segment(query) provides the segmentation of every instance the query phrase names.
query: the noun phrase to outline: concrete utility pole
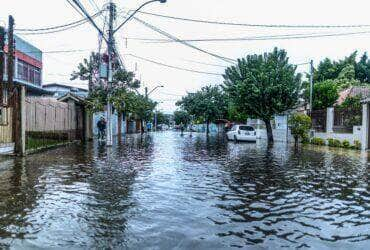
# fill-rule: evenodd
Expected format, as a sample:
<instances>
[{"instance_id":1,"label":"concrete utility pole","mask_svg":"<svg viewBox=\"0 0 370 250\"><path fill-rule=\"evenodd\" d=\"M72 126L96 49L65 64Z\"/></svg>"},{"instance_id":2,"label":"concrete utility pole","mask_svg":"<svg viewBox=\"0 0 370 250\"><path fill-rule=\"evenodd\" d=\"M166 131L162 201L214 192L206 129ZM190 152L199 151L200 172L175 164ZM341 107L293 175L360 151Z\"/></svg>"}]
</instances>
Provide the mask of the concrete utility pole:
<instances>
[{"instance_id":1,"label":"concrete utility pole","mask_svg":"<svg viewBox=\"0 0 370 250\"><path fill-rule=\"evenodd\" d=\"M4 63L5 55L4 51L5 43L5 31L4 27L0 26L0 105L3 105L4 103L3 94L3 90L4 70Z\"/></svg>"},{"instance_id":2,"label":"concrete utility pole","mask_svg":"<svg viewBox=\"0 0 370 250\"><path fill-rule=\"evenodd\" d=\"M107 140L106 145L108 146L112 146L113 137L112 132L112 103L110 102L110 98L112 89L113 73L112 65L113 49L114 38L113 37L113 32L114 10L115 8L113 2L111 1L109 5L109 20L108 41L108 68L107 72L108 88L108 93L107 114Z\"/></svg>"},{"instance_id":3,"label":"concrete utility pole","mask_svg":"<svg viewBox=\"0 0 370 250\"><path fill-rule=\"evenodd\" d=\"M312 114L313 106L313 76L314 72L313 61L312 59L310 62L310 115Z\"/></svg>"}]
</instances>

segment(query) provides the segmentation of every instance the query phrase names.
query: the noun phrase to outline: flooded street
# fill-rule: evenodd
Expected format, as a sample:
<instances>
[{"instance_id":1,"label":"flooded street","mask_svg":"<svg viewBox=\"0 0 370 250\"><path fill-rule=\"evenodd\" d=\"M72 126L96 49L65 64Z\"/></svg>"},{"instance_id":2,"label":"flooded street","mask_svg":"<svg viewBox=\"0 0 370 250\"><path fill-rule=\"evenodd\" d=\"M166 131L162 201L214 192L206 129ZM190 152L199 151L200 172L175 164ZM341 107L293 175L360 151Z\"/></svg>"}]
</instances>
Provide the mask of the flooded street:
<instances>
[{"instance_id":1,"label":"flooded street","mask_svg":"<svg viewBox=\"0 0 370 250\"><path fill-rule=\"evenodd\" d=\"M0 165L0 248L98 248L109 247L117 249L127 248L132 249L221 249L233 247L238 248L278 248L282 247L324 249L370 249L370 198L368 158L355 151L335 151L322 147L307 147L298 153L286 145L277 143L269 150L263 142L234 144L216 136L206 139L204 134L194 134L192 138L187 134L183 137L173 131L139 136L131 135L124 139L122 145L109 148L97 144L77 145L53 150L29 156L24 159L3 159Z\"/></svg>"}]
</instances>

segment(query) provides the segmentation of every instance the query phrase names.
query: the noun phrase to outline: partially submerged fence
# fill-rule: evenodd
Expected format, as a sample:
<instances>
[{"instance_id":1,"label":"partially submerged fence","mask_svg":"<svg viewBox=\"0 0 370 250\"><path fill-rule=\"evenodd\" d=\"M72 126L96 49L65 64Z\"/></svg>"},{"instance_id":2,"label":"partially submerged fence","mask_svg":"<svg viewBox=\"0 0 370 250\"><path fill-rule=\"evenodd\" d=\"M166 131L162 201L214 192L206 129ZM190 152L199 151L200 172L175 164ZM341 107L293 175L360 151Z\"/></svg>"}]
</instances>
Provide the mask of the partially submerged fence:
<instances>
[{"instance_id":1,"label":"partially submerged fence","mask_svg":"<svg viewBox=\"0 0 370 250\"><path fill-rule=\"evenodd\" d=\"M356 126L361 126L362 124L362 109L346 108L334 108L334 117L333 130L334 132L343 133L353 133L353 127Z\"/></svg>"},{"instance_id":2,"label":"partially submerged fence","mask_svg":"<svg viewBox=\"0 0 370 250\"><path fill-rule=\"evenodd\" d=\"M82 108L72 103L61 102L53 98L46 98L28 97L26 100L26 149L31 149L55 145L68 142L70 141L82 139L83 129L83 112Z\"/></svg>"},{"instance_id":3,"label":"partially submerged fence","mask_svg":"<svg viewBox=\"0 0 370 250\"><path fill-rule=\"evenodd\" d=\"M320 132L325 132L327 124L326 125L327 115L327 111L326 109L324 110L314 110L311 112L312 128L317 131Z\"/></svg>"}]
</instances>

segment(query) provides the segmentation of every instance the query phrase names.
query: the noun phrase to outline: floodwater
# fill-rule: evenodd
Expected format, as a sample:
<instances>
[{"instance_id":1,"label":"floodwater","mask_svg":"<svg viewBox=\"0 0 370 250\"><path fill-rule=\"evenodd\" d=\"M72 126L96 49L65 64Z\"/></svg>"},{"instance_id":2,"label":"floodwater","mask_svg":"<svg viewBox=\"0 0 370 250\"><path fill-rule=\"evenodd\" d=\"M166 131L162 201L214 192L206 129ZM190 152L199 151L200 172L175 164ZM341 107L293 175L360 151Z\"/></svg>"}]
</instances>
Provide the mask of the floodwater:
<instances>
[{"instance_id":1,"label":"floodwater","mask_svg":"<svg viewBox=\"0 0 370 250\"><path fill-rule=\"evenodd\" d=\"M228 142L217 136L207 138L200 134L181 136L173 131L142 136L136 135L126 137L121 145L110 148L95 144L69 146L29 156L23 159L3 159L0 165L0 248L28 249L53 248L172 249L220 249L231 248L274 249L284 247L292 248L333 249L370 249L370 198L368 156L353 151L333 150L321 147L307 147L297 152L289 146L277 143L269 149L262 141L256 144Z\"/></svg>"}]
</instances>

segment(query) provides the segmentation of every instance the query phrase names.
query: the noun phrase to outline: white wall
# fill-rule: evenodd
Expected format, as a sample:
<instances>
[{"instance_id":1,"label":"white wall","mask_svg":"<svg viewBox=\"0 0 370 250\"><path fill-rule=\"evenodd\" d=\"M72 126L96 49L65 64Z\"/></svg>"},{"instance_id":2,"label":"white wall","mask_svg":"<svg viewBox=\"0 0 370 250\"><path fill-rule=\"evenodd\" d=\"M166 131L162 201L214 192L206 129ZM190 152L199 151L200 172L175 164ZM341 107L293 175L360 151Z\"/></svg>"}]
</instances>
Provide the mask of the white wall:
<instances>
[{"instance_id":1,"label":"white wall","mask_svg":"<svg viewBox=\"0 0 370 250\"><path fill-rule=\"evenodd\" d=\"M331 138L341 140L339 141L347 140L352 144L354 144L354 141L357 140L361 142L362 140L362 126L354 126L353 131L353 133L332 133L314 132L314 137L322 138L322 139L326 140Z\"/></svg>"}]
</instances>

